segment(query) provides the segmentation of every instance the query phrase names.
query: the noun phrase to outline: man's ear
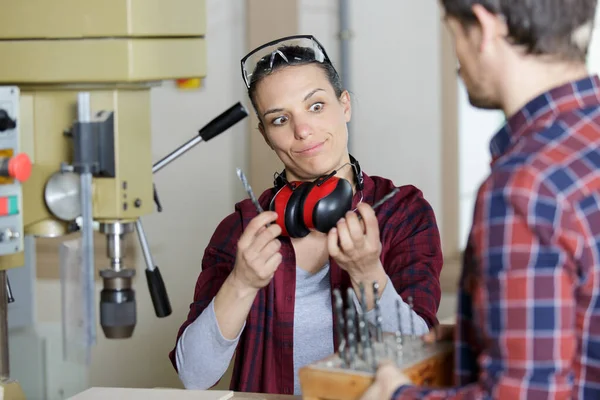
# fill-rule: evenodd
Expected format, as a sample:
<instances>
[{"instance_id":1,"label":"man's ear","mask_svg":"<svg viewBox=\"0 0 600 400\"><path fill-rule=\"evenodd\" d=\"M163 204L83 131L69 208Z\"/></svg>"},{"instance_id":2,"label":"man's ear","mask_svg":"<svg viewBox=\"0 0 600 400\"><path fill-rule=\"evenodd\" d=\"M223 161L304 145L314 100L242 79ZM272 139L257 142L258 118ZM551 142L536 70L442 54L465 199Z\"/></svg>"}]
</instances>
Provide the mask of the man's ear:
<instances>
[{"instance_id":1,"label":"man's ear","mask_svg":"<svg viewBox=\"0 0 600 400\"><path fill-rule=\"evenodd\" d=\"M275 150L274 149L269 140L265 132L264 126L261 121L258 124L258 128L264 139L267 145L273 150Z\"/></svg>"},{"instance_id":2,"label":"man's ear","mask_svg":"<svg viewBox=\"0 0 600 400\"><path fill-rule=\"evenodd\" d=\"M508 33L508 27L505 20L500 16L489 11L479 3L472 6L472 11L478 21L479 35L478 33L477 47L479 52L482 52L488 49L490 45L492 45L496 39L506 37Z\"/></svg>"},{"instance_id":3,"label":"man's ear","mask_svg":"<svg viewBox=\"0 0 600 400\"><path fill-rule=\"evenodd\" d=\"M346 90L344 90L339 99L339 100L343 107L343 111L345 116L346 122L349 122L351 119L351 100L349 92Z\"/></svg>"}]
</instances>

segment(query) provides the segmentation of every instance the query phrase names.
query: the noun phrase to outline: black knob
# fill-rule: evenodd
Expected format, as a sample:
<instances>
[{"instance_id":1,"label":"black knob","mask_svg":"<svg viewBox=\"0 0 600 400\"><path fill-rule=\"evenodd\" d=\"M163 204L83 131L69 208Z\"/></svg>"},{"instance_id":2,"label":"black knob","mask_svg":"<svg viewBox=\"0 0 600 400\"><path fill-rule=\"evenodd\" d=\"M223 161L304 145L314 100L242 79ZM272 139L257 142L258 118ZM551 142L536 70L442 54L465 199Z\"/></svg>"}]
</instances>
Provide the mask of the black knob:
<instances>
[{"instance_id":1,"label":"black knob","mask_svg":"<svg viewBox=\"0 0 600 400\"><path fill-rule=\"evenodd\" d=\"M0 132L13 129L16 127L16 121L12 119L4 109L0 109Z\"/></svg>"},{"instance_id":2,"label":"black knob","mask_svg":"<svg viewBox=\"0 0 600 400\"><path fill-rule=\"evenodd\" d=\"M149 290L151 298L155 311L156 317L163 318L170 315L172 311L166 288L160 272L157 266L152 270L145 270Z\"/></svg>"},{"instance_id":3,"label":"black knob","mask_svg":"<svg viewBox=\"0 0 600 400\"><path fill-rule=\"evenodd\" d=\"M158 212L162 212L162 206L159 199L157 190L155 184L153 184L153 194L154 202L156 203L157 209Z\"/></svg>"}]
</instances>

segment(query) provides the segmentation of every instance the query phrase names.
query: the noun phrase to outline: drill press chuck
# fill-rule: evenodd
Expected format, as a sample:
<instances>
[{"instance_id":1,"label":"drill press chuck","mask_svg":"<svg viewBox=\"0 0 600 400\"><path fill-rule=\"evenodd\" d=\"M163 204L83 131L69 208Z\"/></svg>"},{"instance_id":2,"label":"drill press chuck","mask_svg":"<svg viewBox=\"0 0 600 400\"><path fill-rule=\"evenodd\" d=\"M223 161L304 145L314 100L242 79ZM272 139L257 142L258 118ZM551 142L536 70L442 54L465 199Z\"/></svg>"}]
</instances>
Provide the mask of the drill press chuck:
<instances>
[{"instance_id":1,"label":"drill press chuck","mask_svg":"<svg viewBox=\"0 0 600 400\"><path fill-rule=\"evenodd\" d=\"M128 338L132 336L136 323L136 304L135 293L132 287L132 279L136 271L129 269L123 269L118 271L111 269L100 270L100 275L103 279L104 283L104 287L100 295L100 323L104 333L107 338L115 339Z\"/></svg>"}]
</instances>

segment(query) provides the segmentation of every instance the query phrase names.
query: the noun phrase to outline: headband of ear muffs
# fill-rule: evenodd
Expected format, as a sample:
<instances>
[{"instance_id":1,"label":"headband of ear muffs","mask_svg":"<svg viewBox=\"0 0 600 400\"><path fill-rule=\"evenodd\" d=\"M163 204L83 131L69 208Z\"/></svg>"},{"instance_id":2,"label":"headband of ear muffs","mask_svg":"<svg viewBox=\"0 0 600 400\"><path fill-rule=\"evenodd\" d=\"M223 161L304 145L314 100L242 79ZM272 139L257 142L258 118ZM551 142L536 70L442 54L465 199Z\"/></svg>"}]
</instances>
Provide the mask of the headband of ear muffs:
<instances>
[{"instance_id":1,"label":"headband of ear muffs","mask_svg":"<svg viewBox=\"0 0 600 400\"><path fill-rule=\"evenodd\" d=\"M276 223L281 227L283 236L289 236L293 238L299 238L307 236L311 230L327 233L351 209L353 196L351 183L345 179L336 177L336 170L330 174L320 177L313 182L286 182L282 174L277 177L275 184L280 187L270 203L269 209L276 212L278 216ZM359 167L353 165L357 176L357 187L362 190L362 175Z\"/></svg>"}]
</instances>

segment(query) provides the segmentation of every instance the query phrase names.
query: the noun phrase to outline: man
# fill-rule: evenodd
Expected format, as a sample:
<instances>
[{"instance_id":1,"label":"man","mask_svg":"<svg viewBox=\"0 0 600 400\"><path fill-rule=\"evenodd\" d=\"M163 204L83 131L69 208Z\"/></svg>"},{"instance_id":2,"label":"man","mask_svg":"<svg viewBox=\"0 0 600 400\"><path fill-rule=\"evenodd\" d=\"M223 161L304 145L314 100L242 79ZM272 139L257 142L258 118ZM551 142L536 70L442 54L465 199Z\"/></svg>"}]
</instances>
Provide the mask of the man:
<instances>
[{"instance_id":1,"label":"man","mask_svg":"<svg viewBox=\"0 0 600 400\"><path fill-rule=\"evenodd\" d=\"M600 79L589 75L585 65L597 0L442 0L447 25L454 38L455 49L471 104L478 108L503 110L507 118L506 124L491 140L491 173L479 189L460 282L457 324L454 332L456 344L456 387L440 390L412 386L408 379L390 363L381 366L374 385L365 393L364 399L480 399L600 399Z\"/></svg>"}]
</instances>

